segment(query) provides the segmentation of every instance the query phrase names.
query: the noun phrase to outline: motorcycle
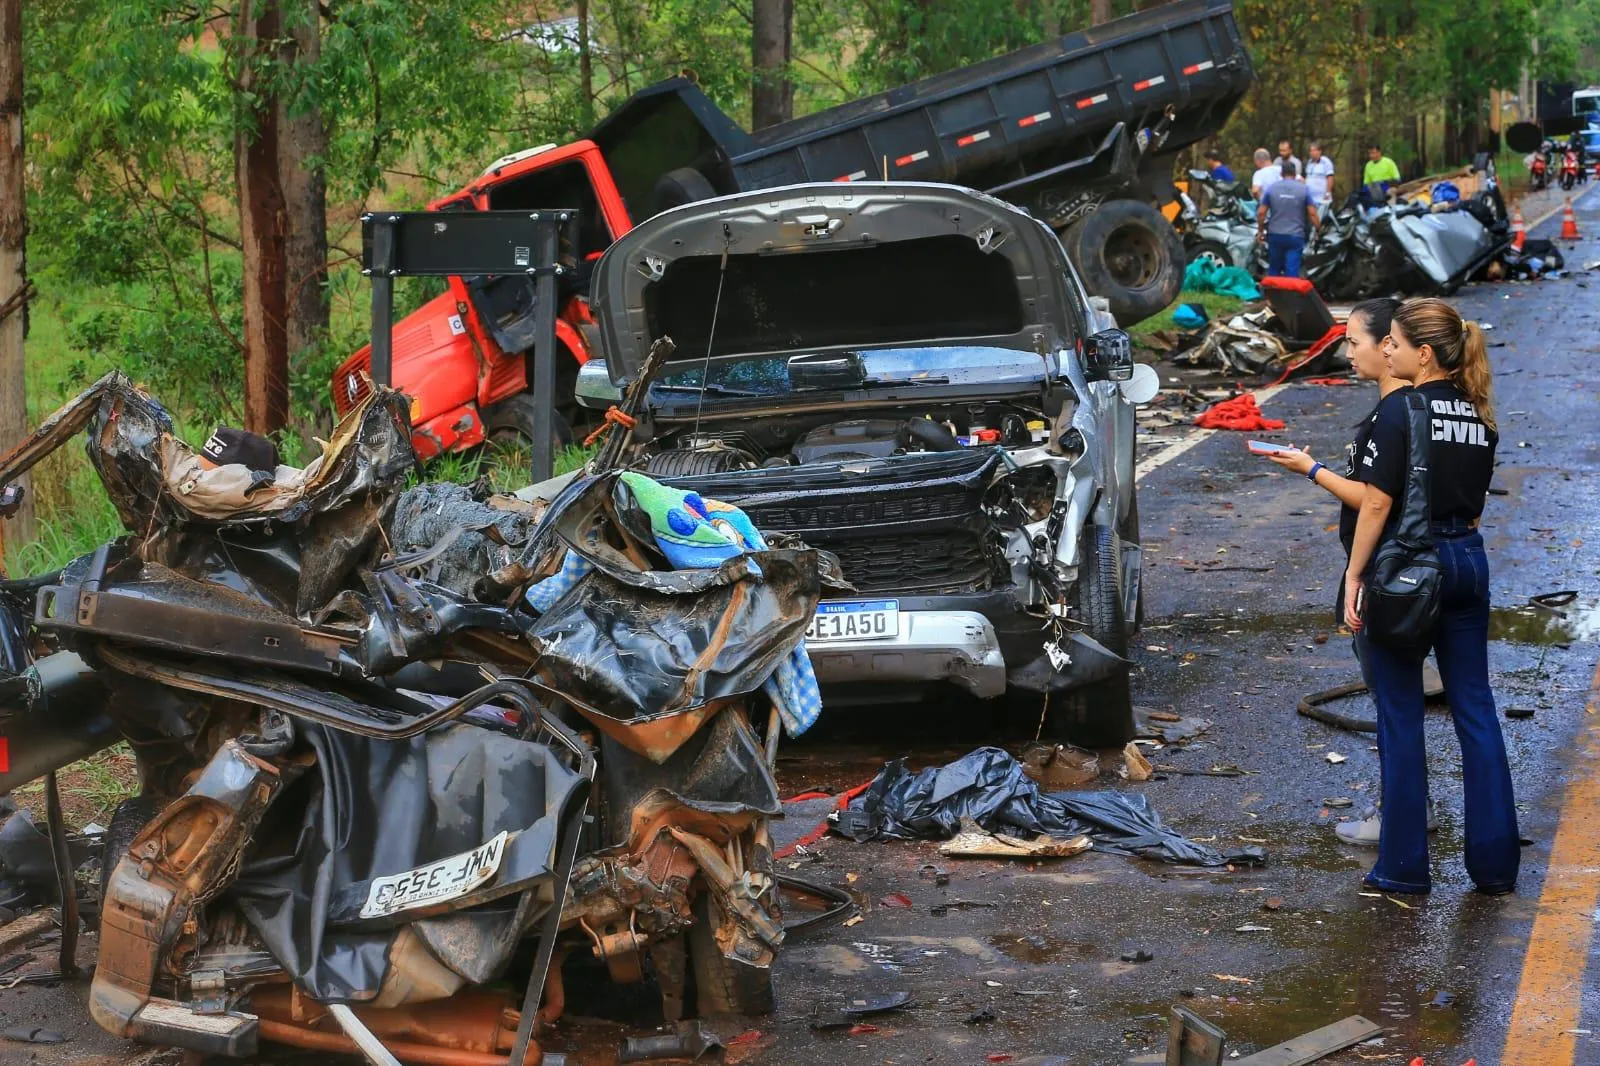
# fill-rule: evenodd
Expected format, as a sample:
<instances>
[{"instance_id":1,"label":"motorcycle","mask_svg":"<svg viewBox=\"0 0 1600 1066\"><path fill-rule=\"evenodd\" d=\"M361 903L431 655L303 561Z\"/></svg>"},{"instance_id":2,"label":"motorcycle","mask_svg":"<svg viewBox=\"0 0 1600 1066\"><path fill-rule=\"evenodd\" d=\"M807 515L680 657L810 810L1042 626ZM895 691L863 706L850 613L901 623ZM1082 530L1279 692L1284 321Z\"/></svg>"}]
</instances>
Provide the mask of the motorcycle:
<instances>
[{"instance_id":1,"label":"motorcycle","mask_svg":"<svg viewBox=\"0 0 1600 1066\"><path fill-rule=\"evenodd\" d=\"M0 582L0 733L19 756L0 769L0 793L124 739L134 747L142 792L117 808L102 853L99 950L88 999L94 1020L115 1035L218 1055L250 1056L260 1038L313 1049L389 1043L401 1059L441 1062L446 1050L537 1062L539 1031L564 1013L563 960L594 959L616 983L655 978L665 1016L770 1010L771 966L785 935L768 823L780 810L773 771L779 737L809 698L803 636L824 585L841 582L829 558L794 542L768 549L755 530L721 559L677 564L656 534L659 486L606 466L607 448L542 509L505 496L476 501L463 486L403 483L415 464L406 397L377 386L335 428L320 458L265 485L238 466L208 467L177 435L164 408L115 371L70 402L0 462L5 485L87 428L90 458L129 533L47 576ZM78 923L71 891L63 901L63 969L69 969Z\"/></svg>"},{"instance_id":2,"label":"motorcycle","mask_svg":"<svg viewBox=\"0 0 1600 1066\"><path fill-rule=\"evenodd\" d=\"M1550 163L1553 146L1550 141L1544 141L1529 160L1529 179L1531 191L1537 192L1548 188L1550 180Z\"/></svg>"},{"instance_id":3,"label":"motorcycle","mask_svg":"<svg viewBox=\"0 0 1600 1066\"><path fill-rule=\"evenodd\" d=\"M1187 193L1179 194L1183 207L1179 217L1179 229L1184 241L1187 262L1205 261L1248 270L1255 276L1261 276L1265 268L1265 253L1256 238L1257 224L1254 201L1243 195L1246 190L1237 182L1218 182L1206 169L1189 170L1190 188L1204 187L1206 207L1203 214Z\"/></svg>"},{"instance_id":4,"label":"motorcycle","mask_svg":"<svg viewBox=\"0 0 1600 1066\"><path fill-rule=\"evenodd\" d=\"M1578 159L1578 155L1575 149L1569 147L1564 151L1560 170L1559 180L1562 190L1570 192L1579 181L1581 168Z\"/></svg>"}]
</instances>

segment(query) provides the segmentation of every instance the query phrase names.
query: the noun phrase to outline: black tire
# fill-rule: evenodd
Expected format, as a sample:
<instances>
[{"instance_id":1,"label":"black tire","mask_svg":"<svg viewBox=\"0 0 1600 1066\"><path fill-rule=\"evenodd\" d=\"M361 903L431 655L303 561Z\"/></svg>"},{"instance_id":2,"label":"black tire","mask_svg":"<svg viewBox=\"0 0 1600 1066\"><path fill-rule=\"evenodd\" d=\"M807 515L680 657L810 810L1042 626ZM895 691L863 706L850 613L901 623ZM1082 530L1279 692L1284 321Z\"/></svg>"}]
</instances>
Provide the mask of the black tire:
<instances>
[{"instance_id":1,"label":"black tire","mask_svg":"<svg viewBox=\"0 0 1600 1066\"><path fill-rule=\"evenodd\" d=\"M1181 238L1161 213L1149 204L1126 199L1108 201L1066 230L1062 240L1090 294L1105 297L1120 326L1125 328L1165 310L1177 297L1181 289L1186 259Z\"/></svg>"},{"instance_id":2,"label":"black tire","mask_svg":"<svg viewBox=\"0 0 1600 1066\"><path fill-rule=\"evenodd\" d=\"M1046 739L1067 741L1088 748L1120 747L1134 737L1131 691L1126 670L1117 676L1051 696L1045 722ZM1080 551L1079 578L1074 591L1078 617L1085 622L1089 635L1118 656L1127 656L1128 638L1121 602L1121 562L1119 540L1110 527L1096 526L1084 529Z\"/></svg>"},{"instance_id":3,"label":"black tire","mask_svg":"<svg viewBox=\"0 0 1600 1066\"><path fill-rule=\"evenodd\" d=\"M1226 246L1219 242L1210 240L1198 240L1185 246L1186 256L1186 264L1191 263L1204 259L1209 259L1222 266L1235 266Z\"/></svg>"},{"instance_id":4,"label":"black tire","mask_svg":"<svg viewBox=\"0 0 1600 1066\"><path fill-rule=\"evenodd\" d=\"M142 794L122 801L116 806L102 845L99 888L102 905L106 895L112 870L129 849L136 837L166 806L167 801L154 796Z\"/></svg>"},{"instance_id":5,"label":"black tire","mask_svg":"<svg viewBox=\"0 0 1600 1066\"><path fill-rule=\"evenodd\" d=\"M528 449L534 439L538 408L531 393L525 392L517 394L491 405L482 412L486 438L489 444ZM558 410L550 414L550 430L553 455L572 442L573 437L567 421Z\"/></svg>"},{"instance_id":6,"label":"black tire","mask_svg":"<svg viewBox=\"0 0 1600 1066\"><path fill-rule=\"evenodd\" d=\"M658 180L654 187L651 200L654 214L687 204L714 198L718 193L708 179L696 169L687 167L670 170Z\"/></svg>"},{"instance_id":7,"label":"black tire","mask_svg":"<svg viewBox=\"0 0 1600 1066\"><path fill-rule=\"evenodd\" d=\"M712 931L720 910L706 892L695 904L695 921L687 933L687 943L696 991L696 1014L700 1016L728 1014L750 1016L768 1014L775 1008L771 969L745 965L727 958L719 949Z\"/></svg>"}]
</instances>

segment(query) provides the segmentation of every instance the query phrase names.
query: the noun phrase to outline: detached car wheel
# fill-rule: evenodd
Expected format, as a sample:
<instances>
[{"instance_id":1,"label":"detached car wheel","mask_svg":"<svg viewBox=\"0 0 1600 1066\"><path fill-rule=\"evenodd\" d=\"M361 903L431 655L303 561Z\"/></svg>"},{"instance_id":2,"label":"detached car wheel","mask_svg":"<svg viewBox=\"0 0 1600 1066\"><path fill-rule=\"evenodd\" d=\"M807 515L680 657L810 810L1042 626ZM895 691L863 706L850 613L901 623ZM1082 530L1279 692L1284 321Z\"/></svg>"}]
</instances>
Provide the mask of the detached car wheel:
<instances>
[{"instance_id":1,"label":"detached car wheel","mask_svg":"<svg viewBox=\"0 0 1600 1066\"><path fill-rule=\"evenodd\" d=\"M772 1013L774 1005L771 969L746 965L727 958L718 947L713 931L714 925L721 917L720 909L707 893L702 895L695 905L695 921L686 934L696 993L696 1013L701 1016L722 1014L757 1015Z\"/></svg>"},{"instance_id":2,"label":"detached car wheel","mask_svg":"<svg viewBox=\"0 0 1600 1066\"><path fill-rule=\"evenodd\" d=\"M1065 740L1086 748L1120 747L1134 736L1131 692L1126 667L1119 675L1051 696L1044 726L1048 739ZM1088 635L1115 654L1126 657L1128 646L1122 604L1120 543L1115 531L1102 525L1083 530L1078 580L1075 591L1078 616L1086 623Z\"/></svg>"},{"instance_id":3,"label":"detached car wheel","mask_svg":"<svg viewBox=\"0 0 1600 1066\"><path fill-rule=\"evenodd\" d=\"M1181 289L1186 261L1182 240L1164 216L1151 205L1131 200L1112 200L1103 204L1063 233L1063 242L1090 294L1105 296L1120 326L1127 327L1161 312L1176 299Z\"/></svg>"}]
</instances>

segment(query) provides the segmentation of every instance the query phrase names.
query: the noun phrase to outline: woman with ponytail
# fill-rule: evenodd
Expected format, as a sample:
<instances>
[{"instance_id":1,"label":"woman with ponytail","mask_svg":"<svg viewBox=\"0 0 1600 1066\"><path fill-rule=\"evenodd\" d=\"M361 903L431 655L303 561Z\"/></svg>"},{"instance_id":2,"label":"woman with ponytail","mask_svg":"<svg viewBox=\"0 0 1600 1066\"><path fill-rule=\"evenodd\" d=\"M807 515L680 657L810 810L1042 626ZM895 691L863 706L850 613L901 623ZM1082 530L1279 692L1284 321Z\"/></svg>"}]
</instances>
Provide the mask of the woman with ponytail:
<instances>
[{"instance_id":1,"label":"woman with ponytail","mask_svg":"<svg viewBox=\"0 0 1600 1066\"><path fill-rule=\"evenodd\" d=\"M1429 645L1435 651L1462 753L1465 805L1465 866L1478 891L1495 895L1513 891L1520 861L1519 838L1509 766L1488 676L1489 577L1483 541L1477 529L1490 481L1498 438L1491 395L1492 378L1483 332L1443 300L1408 299L1394 313L1390 326L1389 369L1428 401L1431 422L1428 455L1432 533L1443 569L1442 607L1430 641L1411 647L1388 646L1362 633L1359 594L1378 545L1390 532L1395 500L1404 494L1408 470L1406 390L1397 391L1380 403L1359 469L1365 487L1345 578L1345 621L1354 631L1377 708L1384 806L1377 863L1366 878L1367 885L1389 892L1427 892L1431 886L1426 831L1428 805L1422 667Z\"/></svg>"}]
</instances>

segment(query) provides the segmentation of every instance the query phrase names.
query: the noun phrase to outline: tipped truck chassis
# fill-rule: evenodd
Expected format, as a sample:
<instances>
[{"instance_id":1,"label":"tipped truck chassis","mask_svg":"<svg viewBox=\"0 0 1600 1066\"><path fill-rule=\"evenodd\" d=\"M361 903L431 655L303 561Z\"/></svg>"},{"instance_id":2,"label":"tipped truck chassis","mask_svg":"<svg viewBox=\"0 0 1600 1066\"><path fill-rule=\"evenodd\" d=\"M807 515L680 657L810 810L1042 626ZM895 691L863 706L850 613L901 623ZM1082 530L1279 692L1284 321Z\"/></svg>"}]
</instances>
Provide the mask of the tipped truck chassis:
<instances>
[{"instance_id":1,"label":"tipped truck chassis","mask_svg":"<svg viewBox=\"0 0 1600 1066\"><path fill-rule=\"evenodd\" d=\"M585 220L567 255L554 343L538 337L532 284L517 276L449 278L448 289L395 326L391 383L410 396L420 458L497 441L534 441L534 405L527 394L536 364L548 356L556 367L556 442L570 440L570 427L591 417L572 401L577 370L598 351L585 295L593 262L636 223L674 206L722 195L811 181L891 180L948 182L976 188L1026 209L1058 232L1090 295L1105 297L1124 326L1167 307L1180 288L1184 260L1181 242L1154 204L1171 198L1171 155L1220 129L1254 78L1229 0L1180 0L753 133L745 131L686 78L671 79L636 93L580 141L534 148L497 160L470 184L429 206L439 211L575 208ZM343 415L364 397L371 352L364 347L337 369L332 384L336 408Z\"/></svg>"}]
</instances>

